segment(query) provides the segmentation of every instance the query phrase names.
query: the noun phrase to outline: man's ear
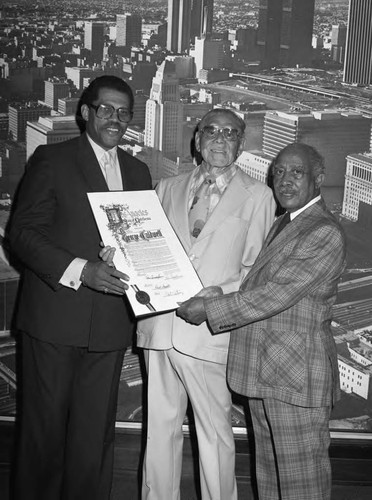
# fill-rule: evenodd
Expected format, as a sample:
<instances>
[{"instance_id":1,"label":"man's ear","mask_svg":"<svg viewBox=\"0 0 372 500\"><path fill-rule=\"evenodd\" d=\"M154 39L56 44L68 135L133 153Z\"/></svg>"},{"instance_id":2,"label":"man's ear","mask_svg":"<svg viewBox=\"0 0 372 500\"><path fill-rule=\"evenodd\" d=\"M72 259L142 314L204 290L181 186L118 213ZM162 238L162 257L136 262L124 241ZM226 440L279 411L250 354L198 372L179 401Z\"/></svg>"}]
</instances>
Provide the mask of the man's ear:
<instances>
[{"instance_id":1,"label":"man's ear","mask_svg":"<svg viewBox=\"0 0 372 500\"><path fill-rule=\"evenodd\" d=\"M89 108L87 104L83 104L81 107L81 114L82 118L86 121L88 121L89 115Z\"/></svg>"},{"instance_id":2,"label":"man's ear","mask_svg":"<svg viewBox=\"0 0 372 500\"><path fill-rule=\"evenodd\" d=\"M322 184L323 184L325 179L325 176L322 172L321 174L317 174L319 175L315 178L315 184L316 188L320 188Z\"/></svg>"},{"instance_id":3,"label":"man's ear","mask_svg":"<svg viewBox=\"0 0 372 500\"><path fill-rule=\"evenodd\" d=\"M240 140L239 146L237 152L237 157L241 154L244 149L245 141L245 136L243 136Z\"/></svg>"},{"instance_id":4,"label":"man's ear","mask_svg":"<svg viewBox=\"0 0 372 500\"><path fill-rule=\"evenodd\" d=\"M195 135L195 147L196 151L200 153L200 133L198 130Z\"/></svg>"}]
</instances>

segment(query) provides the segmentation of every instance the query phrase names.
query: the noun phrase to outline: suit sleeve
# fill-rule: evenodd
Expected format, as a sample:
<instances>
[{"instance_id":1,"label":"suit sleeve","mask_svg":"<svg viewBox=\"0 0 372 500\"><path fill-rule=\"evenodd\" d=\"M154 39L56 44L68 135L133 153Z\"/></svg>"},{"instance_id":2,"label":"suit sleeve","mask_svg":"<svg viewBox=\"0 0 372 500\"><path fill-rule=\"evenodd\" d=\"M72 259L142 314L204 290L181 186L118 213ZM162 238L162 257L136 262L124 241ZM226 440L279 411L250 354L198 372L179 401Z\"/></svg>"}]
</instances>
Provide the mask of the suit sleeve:
<instances>
[{"instance_id":1,"label":"suit sleeve","mask_svg":"<svg viewBox=\"0 0 372 500\"><path fill-rule=\"evenodd\" d=\"M42 148L37 148L28 166L20 185L10 223L9 237L11 249L26 267L30 269L56 290L62 286L58 282L63 273L75 256L63 248L56 246L50 238L50 234L53 224L57 201L53 178L53 168L50 162L43 153Z\"/></svg>"},{"instance_id":2,"label":"suit sleeve","mask_svg":"<svg viewBox=\"0 0 372 500\"><path fill-rule=\"evenodd\" d=\"M243 288L237 292L215 298L205 300L206 309L209 325L214 333L218 333L228 330L233 330L254 322L264 320L292 307L306 296L316 292L317 287L328 284L330 291L334 293L339 278L344 268L345 254L344 235L336 225L323 224L305 234L294 248L292 252L283 262L276 272L269 276L265 283L246 290Z\"/></svg>"},{"instance_id":3,"label":"suit sleeve","mask_svg":"<svg viewBox=\"0 0 372 500\"><path fill-rule=\"evenodd\" d=\"M240 275L236 278L220 284L225 294L238 290L240 285L248 274L254 263L261 249L267 235L273 223L276 209L276 204L271 189L265 188L255 204L243 251L241 262L241 266Z\"/></svg>"}]
</instances>

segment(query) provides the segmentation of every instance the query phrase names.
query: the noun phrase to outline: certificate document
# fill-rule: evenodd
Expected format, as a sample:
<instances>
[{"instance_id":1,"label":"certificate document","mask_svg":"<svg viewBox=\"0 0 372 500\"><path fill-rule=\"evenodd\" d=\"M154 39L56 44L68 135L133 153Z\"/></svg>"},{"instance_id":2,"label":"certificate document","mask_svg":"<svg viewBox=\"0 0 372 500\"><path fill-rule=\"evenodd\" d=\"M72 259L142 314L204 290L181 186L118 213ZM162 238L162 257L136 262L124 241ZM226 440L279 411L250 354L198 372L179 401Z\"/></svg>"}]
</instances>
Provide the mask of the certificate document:
<instances>
[{"instance_id":1,"label":"certificate document","mask_svg":"<svg viewBox=\"0 0 372 500\"><path fill-rule=\"evenodd\" d=\"M180 302L187 300L201 290L203 286L177 236L168 220L155 191L151 190L142 191L117 191L87 194L104 244L116 248L114 263L116 268L129 276L127 295L135 315L139 316L177 309Z\"/></svg>"}]
</instances>

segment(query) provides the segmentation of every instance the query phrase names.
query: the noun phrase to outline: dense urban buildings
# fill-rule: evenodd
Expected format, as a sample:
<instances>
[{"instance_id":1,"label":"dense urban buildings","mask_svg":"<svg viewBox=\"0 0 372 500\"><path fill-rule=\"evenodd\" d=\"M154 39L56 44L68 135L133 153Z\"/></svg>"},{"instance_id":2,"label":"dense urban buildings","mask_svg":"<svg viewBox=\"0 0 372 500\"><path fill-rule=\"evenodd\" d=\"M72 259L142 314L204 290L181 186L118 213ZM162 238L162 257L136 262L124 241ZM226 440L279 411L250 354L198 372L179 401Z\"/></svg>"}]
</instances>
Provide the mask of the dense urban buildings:
<instances>
[{"instance_id":1,"label":"dense urban buildings","mask_svg":"<svg viewBox=\"0 0 372 500\"><path fill-rule=\"evenodd\" d=\"M268 183L271 162L280 148L292 141L305 142L318 148L326 157L327 173L323 194L329 206L344 226L350 240L348 266L340 290L333 327L339 355L343 400L334 417L340 427L349 425L370 428L372 423L372 349L368 334L372 329L372 304L366 305L372 294L372 276L371 121L372 117L371 54L372 9L370 0L155 0L96 3L71 1L31 4L4 1L0 9L0 231L4 231L15 191L29 157L38 145L64 140L80 133L75 117L81 93L93 78L105 74L114 74L128 81L135 93L134 116L120 146L149 164L153 180L192 170L197 160L193 146L194 131L202 115L215 106L231 108L246 121L245 149L237 161L238 166L256 178ZM133 402L131 410L119 404L118 419L141 418L141 372L131 359L123 368L121 391L128 391ZM0 245L0 274L9 285L2 286L5 311L4 332L9 328L18 275L8 264ZM244 425L243 412L236 410L233 416L235 425ZM366 420L361 424L353 417L366 413ZM128 386L134 371L136 384ZM13 389L6 383L6 392L11 394ZM7 398L6 408L14 408Z\"/></svg>"}]
</instances>

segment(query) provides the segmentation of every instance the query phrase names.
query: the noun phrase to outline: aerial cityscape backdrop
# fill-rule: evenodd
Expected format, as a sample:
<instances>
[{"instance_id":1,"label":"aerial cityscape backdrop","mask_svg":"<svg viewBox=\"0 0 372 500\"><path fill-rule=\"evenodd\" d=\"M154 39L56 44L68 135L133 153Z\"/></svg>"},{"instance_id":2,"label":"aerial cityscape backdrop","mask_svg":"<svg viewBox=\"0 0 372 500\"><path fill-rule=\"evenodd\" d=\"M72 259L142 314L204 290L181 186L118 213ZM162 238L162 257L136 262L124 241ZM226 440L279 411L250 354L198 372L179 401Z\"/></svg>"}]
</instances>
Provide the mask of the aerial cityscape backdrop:
<instances>
[{"instance_id":1,"label":"aerial cityscape backdrop","mask_svg":"<svg viewBox=\"0 0 372 500\"><path fill-rule=\"evenodd\" d=\"M13 199L27 161L39 145L62 141L79 135L77 108L82 91L92 79L103 74L115 74L129 82L135 93L134 116L120 146L148 164L154 181L193 169L197 161L193 148L193 136L200 117L214 107L229 107L246 121L245 149L237 161L239 168L267 183L269 166L278 152L291 141L314 145L325 158L327 173L322 195L345 229L348 242L348 260L334 311L333 329L339 357L340 381L344 394L332 413L331 430L372 431L372 135L372 1L368 0L112 0L2 1L0 5L0 382L0 416L14 416L16 383L15 362L15 341L11 329L19 278L18 272L10 265L2 243ZM125 354L119 397L118 421L142 421L142 373L136 349ZM237 403L234 407L233 426L245 426L243 409Z\"/></svg>"}]
</instances>

